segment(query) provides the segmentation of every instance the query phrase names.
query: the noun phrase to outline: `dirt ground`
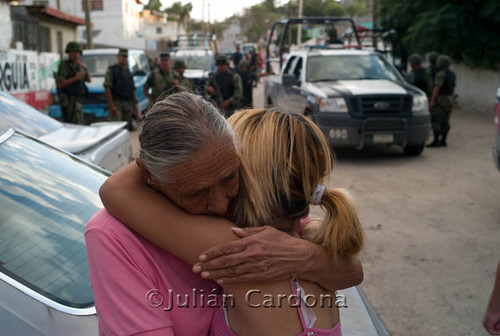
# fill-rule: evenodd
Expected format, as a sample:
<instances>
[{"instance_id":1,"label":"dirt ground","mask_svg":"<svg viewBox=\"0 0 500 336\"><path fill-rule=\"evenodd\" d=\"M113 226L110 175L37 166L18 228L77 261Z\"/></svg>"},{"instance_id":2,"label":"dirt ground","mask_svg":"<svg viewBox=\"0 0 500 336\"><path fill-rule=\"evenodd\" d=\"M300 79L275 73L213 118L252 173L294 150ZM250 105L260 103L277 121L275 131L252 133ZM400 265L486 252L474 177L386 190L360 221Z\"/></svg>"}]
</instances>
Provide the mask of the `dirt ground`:
<instances>
[{"instance_id":1,"label":"dirt ground","mask_svg":"<svg viewBox=\"0 0 500 336\"><path fill-rule=\"evenodd\" d=\"M488 335L482 327L481 322L494 281L496 265L500 257L500 174L493 165L491 151L494 136L492 116L475 113L470 109L457 108L452 115L452 127L447 148L426 148L420 157L409 158L402 155L398 147L380 148L361 151L337 151L338 162L331 181L331 186L347 188L355 197L367 238L367 246L361 256L365 277L362 287L393 335Z\"/></svg>"},{"instance_id":2,"label":"dirt ground","mask_svg":"<svg viewBox=\"0 0 500 336\"><path fill-rule=\"evenodd\" d=\"M355 199L367 238L367 245L361 255L365 278L361 286L393 335L397 336L444 335L486 335L481 322L494 281L496 265L500 257L500 174L493 165L491 152L494 136L493 116L474 112L473 108L456 108L452 115L448 148L426 148L420 157L405 157L398 147L380 147L362 150L337 150L337 163L329 185L348 189ZM257 108L262 105L261 84L254 93ZM138 152L137 132L133 132L133 152Z\"/></svg>"}]
</instances>

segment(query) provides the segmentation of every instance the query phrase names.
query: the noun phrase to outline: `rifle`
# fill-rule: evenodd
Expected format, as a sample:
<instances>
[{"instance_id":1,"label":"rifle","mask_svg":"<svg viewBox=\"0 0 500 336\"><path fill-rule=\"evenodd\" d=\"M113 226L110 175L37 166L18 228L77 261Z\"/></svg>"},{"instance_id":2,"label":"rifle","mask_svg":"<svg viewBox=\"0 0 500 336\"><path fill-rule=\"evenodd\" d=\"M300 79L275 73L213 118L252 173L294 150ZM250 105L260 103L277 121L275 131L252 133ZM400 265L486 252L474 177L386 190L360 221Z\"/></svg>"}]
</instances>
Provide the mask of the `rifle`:
<instances>
[{"instance_id":1,"label":"rifle","mask_svg":"<svg viewBox=\"0 0 500 336\"><path fill-rule=\"evenodd\" d=\"M67 117L66 119L65 110L62 108L61 103L61 93L60 89L57 84L57 73L55 72L53 72L53 75L55 82L56 89L57 95L58 100L60 109L61 111L61 116L64 121L66 121Z\"/></svg>"}]
</instances>

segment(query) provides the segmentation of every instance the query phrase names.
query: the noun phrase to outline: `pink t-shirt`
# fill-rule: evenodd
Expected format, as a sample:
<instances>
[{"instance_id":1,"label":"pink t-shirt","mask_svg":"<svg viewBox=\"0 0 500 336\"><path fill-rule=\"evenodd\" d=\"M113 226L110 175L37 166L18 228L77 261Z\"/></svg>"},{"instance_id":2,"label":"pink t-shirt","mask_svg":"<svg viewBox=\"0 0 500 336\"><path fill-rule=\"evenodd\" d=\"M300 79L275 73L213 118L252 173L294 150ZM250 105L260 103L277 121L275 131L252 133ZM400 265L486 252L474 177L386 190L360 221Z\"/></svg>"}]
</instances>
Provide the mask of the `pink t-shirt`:
<instances>
[{"instance_id":1,"label":"pink t-shirt","mask_svg":"<svg viewBox=\"0 0 500 336\"><path fill-rule=\"evenodd\" d=\"M214 282L205 280L192 272L191 266L156 246L135 233L108 213L104 208L95 213L87 225L85 235L91 283L97 312L99 319L99 335L168 335L184 335L195 336L208 334L214 310L211 306L213 295L218 288Z\"/></svg>"}]
</instances>

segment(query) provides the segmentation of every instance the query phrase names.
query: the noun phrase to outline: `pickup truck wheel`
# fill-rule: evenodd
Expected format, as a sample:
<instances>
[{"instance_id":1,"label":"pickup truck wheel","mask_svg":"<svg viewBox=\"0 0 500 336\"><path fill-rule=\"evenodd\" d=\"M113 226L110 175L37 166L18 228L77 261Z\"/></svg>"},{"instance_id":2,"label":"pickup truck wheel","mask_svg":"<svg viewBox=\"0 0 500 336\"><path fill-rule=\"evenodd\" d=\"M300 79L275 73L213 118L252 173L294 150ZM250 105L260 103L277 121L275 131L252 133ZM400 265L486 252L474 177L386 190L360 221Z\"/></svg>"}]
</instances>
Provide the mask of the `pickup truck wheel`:
<instances>
[{"instance_id":1,"label":"pickup truck wheel","mask_svg":"<svg viewBox=\"0 0 500 336\"><path fill-rule=\"evenodd\" d=\"M425 146L425 143L418 145L408 145L403 148L405 155L410 156L417 156L421 154Z\"/></svg>"}]
</instances>

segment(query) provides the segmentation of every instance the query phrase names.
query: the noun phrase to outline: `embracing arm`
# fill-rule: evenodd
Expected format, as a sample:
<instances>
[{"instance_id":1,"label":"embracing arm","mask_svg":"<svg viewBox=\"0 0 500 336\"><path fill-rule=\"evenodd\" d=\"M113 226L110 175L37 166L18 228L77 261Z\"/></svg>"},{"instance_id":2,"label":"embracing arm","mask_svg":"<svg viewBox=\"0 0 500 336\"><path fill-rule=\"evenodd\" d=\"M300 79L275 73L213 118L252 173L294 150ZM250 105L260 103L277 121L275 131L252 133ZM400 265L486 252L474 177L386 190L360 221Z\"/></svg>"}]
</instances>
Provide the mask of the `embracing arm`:
<instances>
[{"instance_id":1,"label":"embracing arm","mask_svg":"<svg viewBox=\"0 0 500 336\"><path fill-rule=\"evenodd\" d=\"M195 272L201 272L203 278L216 279L219 283L229 284L242 282L272 281L285 279L293 275L319 284L326 289L331 290L343 289L360 284L363 280L363 268L357 256L347 256L335 258L320 246L300 238L296 238L268 226L257 228L246 228L232 231L233 233L242 239L217 246L204 251L200 256L200 262L194 266Z\"/></svg>"},{"instance_id":2,"label":"embracing arm","mask_svg":"<svg viewBox=\"0 0 500 336\"><path fill-rule=\"evenodd\" d=\"M106 209L116 218L153 243L192 265L198 262L200 254L203 262L195 265L194 272L202 272L202 277L220 280L220 283L267 281L286 279L293 275L318 283L326 289L341 289L359 284L363 279L362 265L356 257L344 257L335 259L319 246L299 238L295 238L272 227L250 228L231 230L232 223L217 217L191 215L180 209L164 196L151 188L144 181L136 164L132 163L109 178L100 189L100 195Z\"/></svg>"},{"instance_id":3,"label":"embracing arm","mask_svg":"<svg viewBox=\"0 0 500 336\"><path fill-rule=\"evenodd\" d=\"M218 244L236 239L231 230L232 224L228 221L218 217L192 215L180 209L166 197L148 186L143 179L139 167L133 162L109 178L100 189L101 200L109 213L136 232L151 242L190 264L197 263L199 255L202 251Z\"/></svg>"}]
</instances>

